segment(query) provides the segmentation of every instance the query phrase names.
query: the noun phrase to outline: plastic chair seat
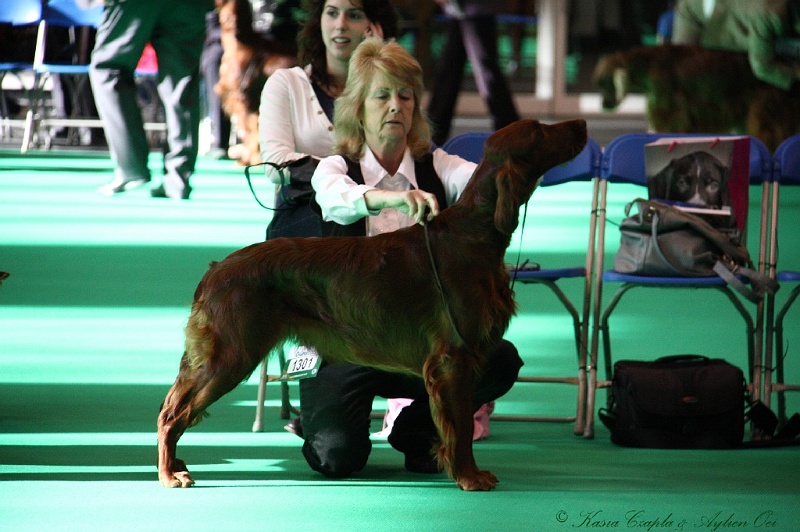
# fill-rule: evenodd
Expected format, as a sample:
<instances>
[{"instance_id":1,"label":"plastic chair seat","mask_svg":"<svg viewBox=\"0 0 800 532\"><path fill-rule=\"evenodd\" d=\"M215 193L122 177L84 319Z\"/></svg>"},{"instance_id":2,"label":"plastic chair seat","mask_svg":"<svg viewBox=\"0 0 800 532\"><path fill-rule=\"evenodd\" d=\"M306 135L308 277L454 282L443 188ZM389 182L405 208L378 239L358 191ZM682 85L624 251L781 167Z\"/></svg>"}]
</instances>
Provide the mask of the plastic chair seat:
<instances>
[{"instance_id":1,"label":"plastic chair seat","mask_svg":"<svg viewBox=\"0 0 800 532\"><path fill-rule=\"evenodd\" d=\"M75 75L87 75L89 72L89 65L54 64L47 63L36 67L35 70L38 74L52 74Z\"/></svg>"},{"instance_id":2,"label":"plastic chair seat","mask_svg":"<svg viewBox=\"0 0 800 532\"><path fill-rule=\"evenodd\" d=\"M777 273L777 279L779 283L784 282L788 283L791 282L800 282L800 271L781 271Z\"/></svg>"},{"instance_id":3,"label":"plastic chair seat","mask_svg":"<svg viewBox=\"0 0 800 532\"><path fill-rule=\"evenodd\" d=\"M672 277L640 276L620 273L615 271L606 271L603 274L603 282L628 283L633 283L645 286L671 286L684 288L718 286L725 286L726 282L721 277ZM736 276L739 280L746 283L747 279L740 276Z\"/></svg>"},{"instance_id":4,"label":"plastic chair seat","mask_svg":"<svg viewBox=\"0 0 800 532\"><path fill-rule=\"evenodd\" d=\"M569 268L541 269L539 270L522 270L516 271L512 269L510 273L514 279L523 283L530 282L535 282L543 279L552 280L556 280L564 278L581 278L586 276L586 269L583 267L571 267Z\"/></svg>"}]
</instances>

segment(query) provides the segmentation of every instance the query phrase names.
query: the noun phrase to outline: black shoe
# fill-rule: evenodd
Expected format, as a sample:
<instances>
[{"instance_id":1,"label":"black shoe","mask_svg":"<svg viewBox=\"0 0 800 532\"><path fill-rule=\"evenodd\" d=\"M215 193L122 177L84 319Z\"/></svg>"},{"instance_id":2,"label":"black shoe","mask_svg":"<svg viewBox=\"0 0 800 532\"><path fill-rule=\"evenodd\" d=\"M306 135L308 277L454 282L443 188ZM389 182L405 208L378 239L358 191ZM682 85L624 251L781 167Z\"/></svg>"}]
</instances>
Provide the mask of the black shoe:
<instances>
[{"instance_id":1,"label":"black shoe","mask_svg":"<svg viewBox=\"0 0 800 532\"><path fill-rule=\"evenodd\" d=\"M304 440L304 435L301 420L298 416L297 418L292 419L285 425L284 429L294 434Z\"/></svg>"},{"instance_id":2,"label":"black shoe","mask_svg":"<svg viewBox=\"0 0 800 532\"><path fill-rule=\"evenodd\" d=\"M442 471L435 457L428 455L406 455L404 465L406 470L416 473L429 474L436 474Z\"/></svg>"},{"instance_id":3,"label":"black shoe","mask_svg":"<svg viewBox=\"0 0 800 532\"><path fill-rule=\"evenodd\" d=\"M166 198L175 199L188 200L191 190L191 188L187 186L179 195L168 193L165 189L163 185L154 188L150 190L152 198Z\"/></svg>"},{"instance_id":4,"label":"black shoe","mask_svg":"<svg viewBox=\"0 0 800 532\"><path fill-rule=\"evenodd\" d=\"M121 178L117 178L109 183L98 188L97 191L101 194L108 196L113 196L113 195L137 188L149 182L151 178L143 178L128 180Z\"/></svg>"}]
</instances>

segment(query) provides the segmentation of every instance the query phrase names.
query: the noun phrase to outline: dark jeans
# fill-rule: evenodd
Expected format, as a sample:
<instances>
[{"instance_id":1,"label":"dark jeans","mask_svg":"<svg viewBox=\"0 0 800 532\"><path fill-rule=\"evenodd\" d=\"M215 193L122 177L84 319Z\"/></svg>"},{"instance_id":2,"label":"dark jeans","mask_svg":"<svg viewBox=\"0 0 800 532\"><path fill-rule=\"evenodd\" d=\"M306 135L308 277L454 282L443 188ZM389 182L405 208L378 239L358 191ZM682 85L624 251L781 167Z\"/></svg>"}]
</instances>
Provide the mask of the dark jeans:
<instances>
[{"instance_id":1,"label":"dark jeans","mask_svg":"<svg viewBox=\"0 0 800 532\"><path fill-rule=\"evenodd\" d=\"M412 398L414 402L402 410L396 420L388 441L393 447L409 456L428 457L438 436L432 418L423 379L419 377L347 364L323 365L316 377L300 381L302 423L305 440L303 453L311 468L329 477L340 478L348 476L364 468L371 450L370 429L370 415L375 396L387 398ZM473 396L473 411L477 411L482 404L495 400L505 394L514 383L523 364L515 347L510 342L503 340L489 357L486 368L477 382Z\"/></svg>"}]
</instances>

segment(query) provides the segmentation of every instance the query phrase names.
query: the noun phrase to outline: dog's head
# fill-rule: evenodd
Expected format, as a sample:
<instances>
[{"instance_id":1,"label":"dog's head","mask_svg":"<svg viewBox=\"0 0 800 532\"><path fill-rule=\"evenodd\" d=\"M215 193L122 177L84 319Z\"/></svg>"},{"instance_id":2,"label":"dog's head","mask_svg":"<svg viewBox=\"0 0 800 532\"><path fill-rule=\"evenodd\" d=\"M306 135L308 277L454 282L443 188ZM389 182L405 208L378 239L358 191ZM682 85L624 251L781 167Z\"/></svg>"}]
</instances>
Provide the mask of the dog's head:
<instances>
[{"instance_id":1,"label":"dog's head","mask_svg":"<svg viewBox=\"0 0 800 532\"><path fill-rule=\"evenodd\" d=\"M611 111L617 108L621 102L630 91L630 79L624 56L620 51L603 57L599 60L593 73L593 82L600 90L603 111Z\"/></svg>"},{"instance_id":2,"label":"dog's head","mask_svg":"<svg viewBox=\"0 0 800 532\"><path fill-rule=\"evenodd\" d=\"M662 170L652 178L651 189L660 198L713 207L720 207L729 203L729 194L726 186L728 174L727 168L713 155L704 151L696 151L673 160Z\"/></svg>"},{"instance_id":3,"label":"dog's head","mask_svg":"<svg viewBox=\"0 0 800 532\"><path fill-rule=\"evenodd\" d=\"M569 161L581 152L588 140L585 120L572 120L549 125L533 120L520 120L496 132L486 140L484 147L484 159L473 177L473 181L482 181L485 187L475 184L481 189L487 189L485 193L494 196L494 220L497 230L506 235L511 235L517 226L520 206L528 200L545 172L556 165Z\"/></svg>"}]
</instances>

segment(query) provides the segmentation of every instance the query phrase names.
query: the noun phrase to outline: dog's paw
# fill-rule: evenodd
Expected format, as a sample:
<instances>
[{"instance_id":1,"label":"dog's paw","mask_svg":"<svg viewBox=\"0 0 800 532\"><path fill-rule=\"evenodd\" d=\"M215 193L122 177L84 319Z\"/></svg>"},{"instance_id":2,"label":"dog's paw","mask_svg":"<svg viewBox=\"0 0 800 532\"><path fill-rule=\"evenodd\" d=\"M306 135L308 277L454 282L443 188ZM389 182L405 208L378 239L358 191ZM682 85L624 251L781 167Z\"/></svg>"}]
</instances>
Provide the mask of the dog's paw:
<instances>
[{"instance_id":1,"label":"dog's paw","mask_svg":"<svg viewBox=\"0 0 800 532\"><path fill-rule=\"evenodd\" d=\"M458 485L462 490L469 491L488 491L493 489L498 482L497 478L494 474L487 470L480 470L472 475L459 477L456 481Z\"/></svg>"},{"instance_id":2,"label":"dog's paw","mask_svg":"<svg viewBox=\"0 0 800 532\"><path fill-rule=\"evenodd\" d=\"M174 470L169 470L159 471L159 480L164 487L173 488L187 488L194 485L195 481L191 477L184 463L180 460L176 460Z\"/></svg>"}]
</instances>

